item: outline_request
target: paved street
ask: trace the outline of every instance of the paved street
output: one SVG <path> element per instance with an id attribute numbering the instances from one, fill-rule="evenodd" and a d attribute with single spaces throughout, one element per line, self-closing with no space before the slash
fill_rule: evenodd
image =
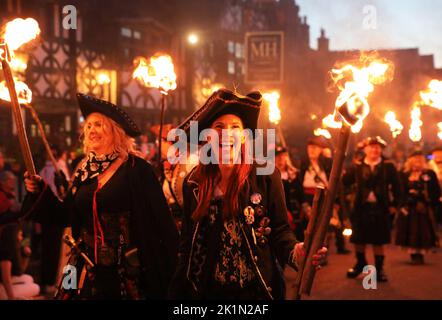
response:
<path id="1" fill-rule="evenodd" d="M 337 255 L 332 247 L 328 265 L 321 270 L 317 275 L 314 283 L 311 296 L 302 296 L 306 300 L 320 300 L 324 299 L 331 300 L 374 300 L 379 299 L 383 300 L 396 299 L 432 299 L 442 300 L 442 249 L 435 253 L 429 252 L 425 257 L 425 265 L 419 266 L 414 266 L 409 263 L 409 256 L 407 252 L 396 246 L 388 246 L 386 252 L 386 264 L 385 269 L 390 282 L 384 283 L 379 283 L 376 290 L 365 290 L 362 285 L 363 274 L 357 279 L 346 279 L 346 270 L 354 264 L 355 260 L 353 253 L 346 255 Z M 290 288 L 296 276 L 296 272 L 289 268 L 286 271 L 286 276 L 288 283 L 288 288 Z M 373 264 L 373 256 L 370 248 L 367 255 L 368 262 Z M 288 298 L 294 296 L 292 292 L 287 293 Z M 350 244 L 347 248 L 351 248 Z"/>

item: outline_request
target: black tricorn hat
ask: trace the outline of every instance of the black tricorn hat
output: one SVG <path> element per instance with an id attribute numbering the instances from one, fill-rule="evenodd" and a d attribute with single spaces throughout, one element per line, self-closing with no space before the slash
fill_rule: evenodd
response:
<path id="1" fill-rule="evenodd" d="M 363 148 L 367 147 L 365 146 L 377 144 L 384 148 L 388 145 L 387 144 L 381 137 L 377 136 L 373 137 L 369 137 L 363 140 L 362 145 Z"/>
<path id="2" fill-rule="evenodd" d="M 101 100 L 91 96 L 80 93 L 77 93 L 77 97 L 80 109 L 85 119 L 92 113 L 96 112 L 102 114 L 107 117 L 113 120 L 122 127 L 126 134 L 132 137 L 138 137 L 141 133 L 138 127 L 135 123 L 126 112 L 117 106 L 107 101 Z"/>
<path id="3" fill-rule="evenodd" d="M 226 114 L 233 114 L 238 116 L 243 122 L 244 129 L 251 129 L 253 133 L 257 126 L 260 108 L 262 101 L 262 95 L 259 91 L 252 92 L 244 96 L 226 89 L 219 89 L 210 96 L 203 106 L 197 110 L 178 126 L 178 128 L 188 132 L 190 128 L 190 121 L 198 121 L 198 133 L 203 130 L 210 127 L 210 126 L 215 119 Z"/>

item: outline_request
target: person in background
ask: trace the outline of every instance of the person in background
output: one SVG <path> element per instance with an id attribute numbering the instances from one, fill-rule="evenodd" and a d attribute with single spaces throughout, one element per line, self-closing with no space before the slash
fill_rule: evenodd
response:
<path id="1" fill-rule="evenodd" d="M 429 162 L 429 167 L 436 173 L 440 188 L 442 189 L 442 145 L 439 145 L 432 149 L 431 154 L 431 158 L 432 158 Z M 436 219 L 439 225 L 439 229 L 442 229 L 442 203 L 440 200 L 435 209 L 435 211 Z M 442 196 L 441 199 L 442 201 Z"/>
<path id="2" fill-rule="evenodd" d="M 311 214 L 311 209 L 315 192 L 317 187 L 327 188 L 329 176 L 331 171 L 332 161 L 331 157 L 324 156 L 324 149 L 331 149 L 323 137 L 315 136 L 307 140 L 307 159 L 302 163 L 300 176 L 304 192 L 304 197 L 305 201 L 303 205 L 303 211 L 306 213 L 305 218 L 306 219 L 303 223 L 305 229 Z M 327 236 L 327 243 L 328 245 L 333 234 L 339 232 L 335 230 L 340 230 L 339 207 L 339 201 L 337 201 L 333 209 L 333 217 L 332 217 Z M 344 239 L 340 233 L 336 238 L 337 249 L 339 253 L 344 253 L 346 252 Z"/>
<path id="3" fill-rule="evenodd" d="M 439 200 L 441 193 L 437 177 L 433 170 L 428 169 L 425 156 L 422 151 L 418 150 L 410 154 L 401 175 L 401 183 L 404 187 L 405 203 L 405 210 L 399 212 L 396 224 L 396 244 L 409 249 L 410 256 L 412 264 L 423 264 L 426 251 L 438 245 L 438 238 L 435 218 L 434 215 L 434 208 L 439 204 Z"/>
<path id="4" fill-rule="evenodd" d="M 287 149 L 281 146 L 277 146 L 275 152 L 275 164 L 280 172 L 283 184 L 287 209 L 288 219 L 291 229 L 295 232 L 296 238 L 300 240 L 304 239 L 304 233 L 306 226 L 306 220 L 303 214 L 302 205 L 304 202 L 304 193 L 300 177 L 299 170 L 292 166 Z"/>
<path id="5" fill-rule="evenodd" d="M 391 159 L 395 165 L 398 172 L 402 171 L 404 168 L 405 163 L 407 159 L 406 160 L 406 155 L 403 146 L 399 144 L 400 145 L 397 145 L 393 146 L 393 151 L 391 157 Z"/>
<path id="6" fill-rule="evenodd" d="M 38 224 L 36 230 L 40 230 L 41 254 L 41 266 L 40 270 L 41 272 L 40 283 L 42 287 L 42 293 L 50 295 L 54 294 L 56 290 L 56 282 L 58 278 L 58 272 L 62 243 L 63 227 L 48 224 L 44 225 Z M 57 176 L 56 169 L 49 156 L 47 156 L 45 165 L 39 174 L 48 185 L 52 191 L 58 198 L 63 199 L 64 195 L 60 194 L 60 189 L 57 185 Z M 55 159 L 57 160 L 57 166 L 65 177 L 69 180 L 69 172 L 67 168 L 66 162 L 61 155 L 60 150 L 57 146 L 52 146 L 51 150 Z"/>
<path id="7" fill-rule="evenodd" d="M 25 274 L 31 253 L 29 246 L 24 245 L 23 236 L 19 222 L 11 222 L 11 223 L 0 226 L 0 300 L 24 299 L 33 297 L 39 294 L 39 286 L 33 282 L 33 278 L 29 275 Z M 3 170 L 0 174 L 0 216 L 11 214 L 18 214 L 20 210 L 20 205 L 15 198 L 15 192 L 16 178 L 13 173 Z"/>
<path id="8" fill-rule="evenodd" d="M 184 180 L 188 173 L 195 167 L 198 162 L 198 156 L 190 154 L 186 159 L 175 164 L 171 164 L 168 159 L 168 153 L 173 147 L 174 141 L 167 141 L 167 135 L 173 128 L 172 124 L 164 124 L 162 130 L 161 159 L 162 163 L 161 166 L 162 172 L 158 174 L 162 185 L 163 192 L 167 201 L 173 217 L 177 226 L 178 231 L 181 231 L 183 215 L 183 186 Z M 149 131 L 156 136 L 157 142 L 159 139 L 159 125 L 153 125 Z M 158 159 L 153 159 L 154 163 L 157 164 Z"/>
<path id="9" fill-rule="evenodd" d="M 394 165 L 391 161 L 384 159 L 382 154 L 383 150 L 386 146 L 386 142 L 381 137 L 368 137 L 362 144 L 365 156 L 362 162 L 359 162 L 351 166 L 344 174 L 342 180 L 344 187 L 354 187 L 355 197 L 352 211 L 350 217 L 353 232 L 350 241 L 354 244 L 357 262 L 354 267 L 348 270 L 347 277 L 351 278 L 355 278 L 363 272 L 363 268 L 368 264 L 365 255 L 366 245 L 372 245 L 375 258 L 375 262 L 377 281 L 382 282 L 386 282 L 387 278 L 384 271 L 384 262 L 385 258 L 384 245 L 390 243 L 391 231 L 391 221 L 390 216 L 395 214 L 402 201 L 402 193 L 398 174 Z"/>
<path id="10" fill-rule="evenodd" d="M 331 159 L 324 157 L 322 153 L 326 145 L 322 137 L 313 137 L 307 140 L 307 158 L 301 163 L 300 177 L 304 191 L 305 199 L 306 203 L 310 206 L 312 205 L 315 191 L 318 186 L 327 187 L 328 179 L 331 169 Z"/>

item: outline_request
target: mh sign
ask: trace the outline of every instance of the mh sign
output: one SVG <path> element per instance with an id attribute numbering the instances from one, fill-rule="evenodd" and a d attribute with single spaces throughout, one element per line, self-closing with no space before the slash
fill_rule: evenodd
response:
<path id="1" fill-rule="evenodd" d="M 246 45 L 246 73 L 245 82 L 251 84 L 280 84 L 283 80 L 283 49 L 284 37 L 283 32 L 254 32 L 250 33 L 246 33 L 245 39 Z"/>

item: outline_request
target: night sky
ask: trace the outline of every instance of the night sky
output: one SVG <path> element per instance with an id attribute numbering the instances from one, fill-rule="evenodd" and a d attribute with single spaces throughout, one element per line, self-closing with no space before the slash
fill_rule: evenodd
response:
<path id="1" fill-rule="evenodd" d="M 316 40 L 322 27 L 326 29 L 326 34 L 330 39 L 330 50 L 353 49 L 379 49 L 402 48 L 419 48 L 421 54 L 434 54 L 436 67 L 442 68 L 442 1 L 438 0 L 295 0 L 301 9 L 301 15 L 306 15 L 311 28 L 311 44 L 314 49 L 318 46 Z M 364 14 L 364 6 L 371 6 L 376 9 L 377 19 L 376 29 L 368 30 L 363 28 Z"/>

